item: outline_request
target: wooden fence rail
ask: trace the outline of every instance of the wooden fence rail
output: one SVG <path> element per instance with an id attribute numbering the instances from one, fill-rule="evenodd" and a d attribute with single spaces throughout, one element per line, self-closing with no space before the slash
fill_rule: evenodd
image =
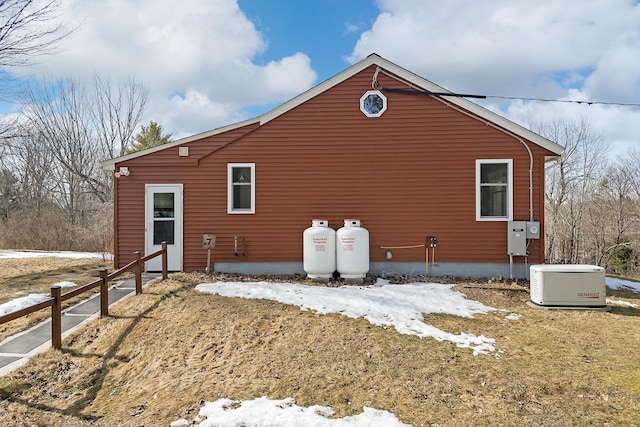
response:
<path id="1" fill-rule="evenodd" d="M 46 300 L 28 307 L 0 316 L 0 325 L 43 309 L 51 307 L 52 313 L 51 317 L 52 331 L 52 346 L 56 349 L 61 349 L 62 345 L 62 303 L 74 297 L 98 287 L 100 288 L 100 317 L 108 316 L 108 283 L 126 272 L 133 271 L 135 275 L 135 283 L 136 295 L 142 293 L 142 274 L 144 263 L 158 256 L 162 256 L 162 280 L 167 279 L 168 273 L 167 264 L 167 246 L 166 242 L 162 242 L 162 249 L 158 251 L 143 257 L 139 251 L 135 252 L 136 259 L 123 267 L 110 273 L 104 268 L 100 270 L 100 278 L 92 282 L 77 288 L 67 293 L 62 294 L 62 288 L 58 285 L 51 287 L 50 292 L 51 297 Z"/>

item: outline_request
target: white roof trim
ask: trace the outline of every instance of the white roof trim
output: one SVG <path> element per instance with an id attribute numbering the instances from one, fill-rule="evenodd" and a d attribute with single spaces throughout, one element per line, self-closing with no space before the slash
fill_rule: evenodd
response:
<path id="1" fill-rule="evenodd" d="M 366 58 L 325 81 L 261 116 L 260 121 L 261 125 L 279 116 L 289 110 L 296 107 L 367 68 L 372 65 L 376 65 L 394 74 L 409 83 L 430 92 L 440 93 L 445 92 L 452 92 L 417 75 L 375 54 L 371 54 Z M 492 122 L 559 155 L 563 152 L 563 147 L 485 108 L 462 97 L 456 96 L 451 98 L 443 97 L 448 102 L 465 109 L 482 118 Z"/>
<path id="2" fill-rule="evenodd" d="M 454 93 L 425 79 L 375 54 L 371 54 L 366 58 L 268 112 L 256 118 L 222 127 L 205 133 L 198 134 L 146 150 L 99 163 L 104 170 L 115 170 L 115 164 L 121 162 L 194 141 L 206 137 L 211 136 L 258 122 L 262 125 L 272 120 L 353 76 L 372 65 L 376 65 L 396 75 L 402 80 L 430 92 L 447 92 Z M 489 110 L 462 97 L 454 96 L 450 98 L 443 96 L 446 101 L 464 109 L 483 119 L 490 121 L 519 136 L 531 141 L 540 146 L 558 155 L 562 155 L 563 147 L 558 144 L 535 133 Z"/>

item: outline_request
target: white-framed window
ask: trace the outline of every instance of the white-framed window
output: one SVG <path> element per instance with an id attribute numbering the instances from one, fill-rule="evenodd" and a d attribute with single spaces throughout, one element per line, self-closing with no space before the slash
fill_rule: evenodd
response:
<path id="1" fill-rule="evenodd" d="M 228 163 L 228 214 L 251 214 L 255 213 L 255 163 Z"/>
<path id="2" fill-rule="evenodd" d="M 513 159 L 488 159 L 486 160 L 476 160 L 476 221 L 507 221 L 512 220 L 513 214 Z"/>
<path id="3" fill-rule="evenodd" d="M 386 111 L 387 107 L 387 100 L 386 96 L 379 91 L 375 90 L 371 90 L 366 92 L 360 99 L 360 108 L 363 113 L 368 117 L 379 117 Z"/>

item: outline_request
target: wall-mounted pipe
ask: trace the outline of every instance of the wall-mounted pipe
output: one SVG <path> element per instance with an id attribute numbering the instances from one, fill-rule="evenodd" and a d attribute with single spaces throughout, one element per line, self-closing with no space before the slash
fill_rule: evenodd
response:
<path id="1" fill-rule="evenodd" d="M 419 245 L 415 245 L 401 246 L 380 246 L 380 249 L 407 249 L 425 247 L 425 245 L 423 244 Z"/>
<path id="2" fill-rule="evenodd" d="M 390 250 L 395 249 L 406 249 L 425 248 L 425 270 L 427 275 L 429 274 L 430 254 L 431 256 L 431 268 L 433 269 L 435 262 L 435 249 L 437 245 L 437 238 L 433 236 L 427 236 L 425 244 L 412 245 L 390 246 L 380 246 L 380 249 Z M 392 259 L 391 252 L 387 252 L 387 259 Z"/>

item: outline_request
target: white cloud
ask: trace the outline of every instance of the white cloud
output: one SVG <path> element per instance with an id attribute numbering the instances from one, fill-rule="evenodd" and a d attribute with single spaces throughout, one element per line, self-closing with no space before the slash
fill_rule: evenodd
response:
<path id="1" fill-rule="evenodd" d="M 585 83 L 585 90 L 595 99 L 621 102 L 638 103 L 640 99 L 638 95 L 640 91 L 640 24 L 636 33 L 625 34 L 612 42 L 610 48 L 602 53 L 596 64 L 594 72 L 588 77 Z"/>
<path id="2" fill-rule="evenodd" d="M 215 128 L 218 121 L 223 124 L 236 122 L 242 120 L 242 117 L 238 116 L 237 106 L 213 101 L 206 94 L 194 89 L 190 89 L 183 93 L 174 95 L 167 99 L 159 99 L 154 101 L 147 108 L 148 114 L 158 118 L 157 122 L 174 124 L 180 128 L 182 132 L 193 133 L 203 130 L 203 118 L 209 118 L 210 122 L 205 124 L 204 130 Z M 178 135 L 171 135 L 175 138 Z"/>
<path id="3" fill-rule="evenodd" d="M 594 132 L 601 135 L 609 149 L 608 154 L 612 159 L 616 156 L 622 154 L 633 147 L 640 147 L 640 108 L 631 108 L 622 106 L 581 103 L 527 102 L 518 100 L 509 103 L 506 109 L 495 103 L 485 103 L 485 107 L 508 118 L 513 121 L 527 127 L 541 124 L 550 123 L 559 118 L 574 121 L 585 119 L 590 123 Z M 570 90 L 567 99 L 578 100 L 587 100 L 586 94 L 577 90 Z"/>
<path id="4" fill-rule="evenodd" d="M 342 35 L 346 35 L 356 33 L 360 31 L 364 28 L 364 24 L 360 22 L 358 23 L 354 23 L 350 21 L 349 21 L 347 22 L 346 22 L 344 26 L 345 26 L 344 31 Z"/>
<path id="5" fill-rule="evenodd" d="M 295 96 L 309 88 L 309 83 L 316 79 L 316 73 L 310 72 L 311 68 L 310 59 L 304 54 L 299 52 L 279 61 L 272 61 L 264 67 L 264 83 L 270 88 L 274 89 L 280 93 L 287 95 L 287 98 Z"/>
<path id="6" fill-rule="evenodd" d="M 262 35 L 240 9 L 236 0 L 203 1 L 199 0 L 168 1 L 146 0 L 133 1 L 125 0 L 95 1 L 68 0 L 62 18 L 71 24 L 83 22 L 81 28 L 65 41 L 59 54 L 47 59 L 37 71 L 56 77 L 68 75 L 79 78 L 90 78 L 95 71 L 117 78 L 134 77 L 150 88 L 145 119 L 158 121 L 166 130 L 175 134 L 208 130 L 246 118 L 241 111 L 248 105 L 281 102 L 311 87 L 317 78 L 307 55 L 300 53 L 278 59 L 265 65 L 255 62 L 255 58 L 266 49 L 267 44 Z M 34 70 L 22 70 L 27 74 Z"/>
<path id="7" fill-rule="evenodd" d="M 626 0 L 586 0 L 577 5 L 573 0 L 559 0 L 554 2 L 497 0 L 489 2 L 472 2 L 464 0 L 452 0 L 445 3 L 433 0 L 378 0 L 381 12 L 373 26 L 362 34 L 352 52 L 351 61 L 356 61 L 374 52 L 436 83 L 458 92 L 526 97 L 594 100 L 612 102 L 638 103 L 640 90 L 640 6 Z M 634 143 L 640 146 L 640 108 L 626 107 L 540 103 L 528 104 L 501 102 L 501 112 L 519 122 L 535 122 L 556 117 L 588 116 L 612 144 Z"/>

